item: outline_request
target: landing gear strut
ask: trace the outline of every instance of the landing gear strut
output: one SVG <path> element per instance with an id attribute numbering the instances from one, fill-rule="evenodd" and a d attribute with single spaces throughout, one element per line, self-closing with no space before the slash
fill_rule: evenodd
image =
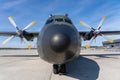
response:
<path id="1" fill-rule="evenodd" d="M 66 65 L 64 64 L 53 64 L 53 70 L 54 74 L 65 75 L 66 73 Z"/>

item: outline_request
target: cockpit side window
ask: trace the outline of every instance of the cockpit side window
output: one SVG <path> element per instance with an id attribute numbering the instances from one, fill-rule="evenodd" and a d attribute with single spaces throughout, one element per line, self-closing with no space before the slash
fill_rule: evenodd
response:
<path id="1" fill-rule="evenodd" d="M 65 22 L 72 24 L 71 20 L 67 19 L 65 19 Z"/>
<path id="2" fill-rule="evenodd" d="M 63 18 L 59 18 L 55 19 L 55 21 L 59 22 L 63 22 Z"/>
<path id="3" fill-rule="evenodd" d="M 52 23 L 53 21 L 53 19 L 48 19 L 50 20 L 47 20 L 46 24 Z"/>

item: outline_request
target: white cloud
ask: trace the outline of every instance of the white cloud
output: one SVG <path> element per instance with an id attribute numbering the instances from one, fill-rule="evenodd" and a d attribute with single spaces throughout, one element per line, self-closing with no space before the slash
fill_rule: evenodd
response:
<path id="1" fill-rule="evenodd" d="M 0 10 L 3 10 L 11 8 L 16 6 L 25 2 L 27 0 L 14 0 L 16 1 L 11 1 L 7 2 L 2 5 L 1 4 Z"/>

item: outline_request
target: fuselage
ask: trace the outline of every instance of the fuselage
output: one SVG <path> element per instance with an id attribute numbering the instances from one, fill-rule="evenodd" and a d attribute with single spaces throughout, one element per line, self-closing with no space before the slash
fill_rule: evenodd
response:
<path id="1" fill-rule="evenodd" d="M 80 52 L 81 42 L 78 31 L 77 30 L 71 21 L 68 17 L 69 16 L 60 15 L 57 15 L 49 17 L 43 28 L 41 30 L 38 37 L 37 44 L 37 50 L 39 54 L 40 57 L 44 60 L 50 63 L 55 64 L 61 64 L 65 63 L 74 59 L 78 56 Z"/>

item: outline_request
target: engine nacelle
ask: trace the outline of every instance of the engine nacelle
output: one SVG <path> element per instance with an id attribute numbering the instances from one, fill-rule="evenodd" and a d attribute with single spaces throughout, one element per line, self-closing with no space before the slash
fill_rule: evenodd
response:
<path id="1" fill-rule="evenodd" d="M 93 32 L 95 31 L 90 31 L 90 32 L 83 35 L 83 37 L 84 41 L 89 40 L 94 36 Z"/>
<path id="2" fill-rule="evenodd" d="M 34 35 L 25 31 L 23 31 L 23 35 L 26 40 L 29 41 L 33 41 L 34 37 Z"/>

